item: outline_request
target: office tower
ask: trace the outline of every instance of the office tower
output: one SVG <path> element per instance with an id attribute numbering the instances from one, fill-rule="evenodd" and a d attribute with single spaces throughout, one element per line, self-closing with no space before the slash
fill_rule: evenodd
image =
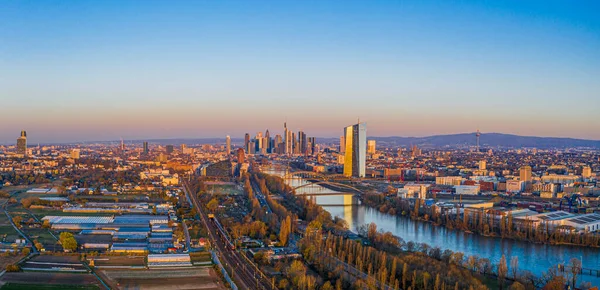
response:
<path id="1" fill-rule="evenodd" d="M 257 147 L 256 149 L 257 153 L 258 153 L 262 152 L 263 144 L 263 139 L 262 132 L 258 132 L 255 138 L 255 142 L 257 143 Z"/>
<path id="2" fill-rule="evenodd" d="M 229 155 L 231 154 L 231 140 L 230 136 L 226 136 L 226 154 Z"/>
<path id="3" fill-rule="evenodd" d="M 345 146 L 346 148 L 345 142 L 345 138 L 346 137 L 342 136 L 340 138 L 340 146 L 339 151 L 340 153 L 344 153 L 345 151 Z"/>
<path id="4" fill-rule="evenodd" d="M 585 166 L 584 168 L 583 166 L 582 173 L 582 177 L 585 178 L 590 178 L 592 175 L 592 170 L 590 166 Z"/>
<path id="5" fill-rule="evenodd" d="M 245 155 L 244 150 L 245 149 L 239 148 L 237 150 L 237 155 L 238 163 L 244 163 L 245 159 Z"/>
<path id="6" fill-rule="evenodd" d="M 299 131 L 298 134 L 298 138 L 299 150 L 298 150 L 300 154 L 305 155 L 307 154 L 307 147 L 308 149 L 306 135 L 303 131 Z"/>
<path id="7" fill-rule="evenodd" d="M 520 180 L 524 182 L 531 182 L 532 180 L 532 168 L 529 166 L 522 166 L 519 171 L 520 173 Z"/>
<path id="8" fill-rule="evenodd" d="M 479 165 L 479 170 L 486 170 L 486 161 L 484 160 L 480 160 Z"/>
<path id="9" fill-rule="evenodd" d="M 367 153 L 370 154 L 375 154 L 376 152 L 376 141 L 374 140 L 368 140 L 367 145 Z"/>
<path id="10" fill-rule="evenodd" d="M 258 144 L 254 141 L 256 140 L 250 140 L 248 148 L 249 146 L 248 154 L 255 154 L 256 152 L 257 146 Z"/>
<path id="11" fill-rule="evenodd" d="M 125 146 L 123 138 L 121 138 L 120 143 L 120 149 L 121 151 L 125 151 Z"/>
<path id="12" fill-rule="evenodd" d="M 143 143 L 143 153 L 144 155 L 148 155 L 149 153 L 148 143 L 149 142 L 145 141 Z"/>
<path id="13" fill-rule="evenodd" d="M 181 144 L 180 147 L 180 151 L 183 153 L 185 153 L 187 146 L 186 144 Z"/>
<path id="14" fill-rule="evenodd" d="M 71 158 L 74 159 L 79 159 L 80 157 L 80 149 L 72 149 L 71 152 Z"/>
<path id="15" fill-rule="evenodd" d="M 285 149 L 284 150 L 284 145 L 282 136 L 280 135 L 276 135 L 274 139 L 274 145 L 275 153 L 279 154 L 283 154 Z"/>
<path id="16" fill-rule="evenodd" d="M 366 165 L 366 123 L 360 123 L 347 127 L 344 129 L 345 147 L 344 170 L 344 175 L 350 177 L 365 177 Z"/>
<path id="17" fill-rule="evenodd" d="M 293 147 L 294 139 L 292 131 L 287 129 L 287 125 L 288 124 L 284 123 L 284 134 L 285 150 L 284 154 L 288 154 L 289 155 L 293 154 Z"/>
<path id="18" fill-rule="evenodd" d="M 20 136 L 17 140 L 17 154 L 22 154 L 20 155 L 26 156 L 27 154 L 27 140 L 26 131 L 21 131 L 21 135 Z"/>
<path id="19" fill-rule="evenodd" d="M 266 143 L 265 148 L 265 152 L 268 153 L 272 153 L 271 139 L 270 134 L 268 128 L 265 133 L 265 139 L 264 143 Z"/>
<path id="20" fill-rule="evenodd" d="M 309 137 L 308 140 L 308 154 L 313 155 L 316 153 L 316 141 L 315 137 Z"/>
<path id="21" fill-rule="evenodd" d="M 245 135 L 244 142 L 244 148 L 246 151 L 246 153 L 249 153 L 250 150 L 249 145 L 250 140 L 250 136 L 247 132 Z"/>
<path id="22" fill-rule="evenodd" d="M 299 145 L 298 144 L 298 140 L 296 139 L 296 135 L 293 131 L 291 134 L 292 146 L 292 154 L 298 154 Z"/>
<path id="23" fill-rule="evenodd" d="M 166 145 L 166 153 L 168 154 L 172 154 L 174 151 L 174 146 L 172 145 Z"/>

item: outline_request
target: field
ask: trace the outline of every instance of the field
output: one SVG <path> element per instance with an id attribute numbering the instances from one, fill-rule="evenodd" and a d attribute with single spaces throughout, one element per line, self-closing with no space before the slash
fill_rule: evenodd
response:
<path id="1" fill-rule="evenodd" d="M 199 263 L 212 262 L 212 260 L 210 252 L 206 251 L 204 252 L 194 252 L 190 253 L 191 262 L 194 263 Z"/>
<path id="2" fill-rule="evenodd" d="M 205 289 L 209 290 L 214 289 L 226 289 L 212 268 L 205 268 L 164 269 L 156 270 L 102 270 L 100 274 L 106 278 L 105 280 L 113 289 L 168 289 Z"/>
<path id="3" fill-rule="evenodd" d="M 96 268 L 109 267 L 146 267 L 145 256 L 97 256 L 95 257 L 88 257 L 88 260 L 93 259 Z"/>
<path id="4" fill-rule="evenodd" d="M 0 282 L 4 285 L 0 289 L 100 289 L 100 283 L 94 275 L 90 274 L 60 273 L 34 272 L 12 272 L 6 273 L 0 278 Z"/>
<path id="5" fill-rule="evenodd" d="M 7 283 L 0 288 L 0 290 L 92 290 L 101 289 L 95 285 L 59 285 L 37 284 L 15 283 Z"/>
<path id="6" fill-rule="evenodd" d="M 239 187 L 237 185 L 223 184 L 216 184 L 214 185 L 207 185 L 208 191 L 210 194 L 229 195 L 239 195 L 243 194 L 243 190 Z"/>
<path id="7" fill-rule="evenodd" d="M 4 213 L 0 213 L 0 240 L 5 242 L 14 243 L 16 238 L 21 238 L 21 237 L 18 233 L 12 226 L 8 218 Z"/>
<path id="8" fill-rule="evenodd" d="M 0 271 L 5 270 L 8 265 L 14 264 L 20 260 L 25 256 L 21 254 L 17 254 L 19 255 L 0 255 Z"/>

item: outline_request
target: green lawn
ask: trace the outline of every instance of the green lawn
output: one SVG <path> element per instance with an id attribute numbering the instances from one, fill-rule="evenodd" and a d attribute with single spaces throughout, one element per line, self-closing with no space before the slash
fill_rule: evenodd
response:
<path id="1" fill-rule="evenodd" d="M 101 289 L 95 285 L 61 285 L 41 284 L 37 284 L 15 283 L 11 283 L 9 282 L 0 288 L 2 290 L 27 290 L 25 289 L 34 290 L 69 290 L 74 289 L 82 290 L 80 289 L 88 290 L 92 290 Z"/>

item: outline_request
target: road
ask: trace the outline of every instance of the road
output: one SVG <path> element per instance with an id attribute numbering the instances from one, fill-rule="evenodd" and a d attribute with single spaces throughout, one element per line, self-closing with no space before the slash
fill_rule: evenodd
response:
<path id="1" fill-rule="evenodd" d="M 186 248 L 188 252 L 191 252 L 191 239 L 187 225 L 185 221 L 185 220 L 182 219 L 182 226 L 184 231 L 186 242 Z"/>
<path id="2" fill-rule="evenodd" d="M 196 195 L 189 192 L 187 183 L 184 181 L 184 191 L 186 195 L 192 201 L 192 205 L 196 208 L 203 223 L 207 229 L 211 243 L 216 249 L 219 254 L 219 257 L 222 263 L 234 281 L 237 287 L 243 289 L 274 289 L 272 286 L 271 281 L 265 277 L 251 261 L 240 253 L 227 247 L 226 243 L 217 236 L 217 229 L 212 222 L 209 222 L 208 216 L 204 213 Z"/>
<path id="3" fill-rule="evenodd" d="M 266 212 L 269 214 L 273 213 L 264 195 L 261 191 L 257 184 L 255 183 L 253 179 L 251 179 L 251 183 L 254 195 L 258 200 L 260 205 L 264 208 L 266 207 Z"/>

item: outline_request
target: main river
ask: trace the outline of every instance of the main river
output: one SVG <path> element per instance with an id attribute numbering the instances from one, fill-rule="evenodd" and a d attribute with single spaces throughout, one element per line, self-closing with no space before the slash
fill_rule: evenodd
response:
<path id="1" fill-rule="evenodd" d="M 487 258 L 496 264 L 504 253 L 508 262 L 513 255 L 518 257 L 520 270 L 528 270 L 538 276 L 544 272 L 560 263 L 567 263 L 573 257 L 580 259 L 584 268 L 600 269 L 600 249 L 566 246 L 543 245 L 505 239 L 486 237 L 474 234 L 468 234 L 461 231 L 447 229 L 443 227 L 437 227 L 425 222 L 415 221 L 405 217 L 391 215 L 363 205 L 357 205 L 351 196 L 315 196 L 317 203 L 321 205 L 334 216 L 342 218 L 347 222 L 351 230 L 356 231 L 361 225 L 375 223 L 379 229 L 390 232 L 406 241 L 412 241 L 416 243 L 425 243 L 431 246 L 462 252 L 467 256 L 474 255 Z M 309 185 L 308 181 L 296 177 L 288 181 L 288 184 L 294 187 L 302 185 L 308 185 L 297 190 L 297 194 L 313 193 L 336 193 L 336 192 L 318 185 Z M 584 275 L 582 280 L 590 282 L 594 285 L 600 285 L 600 277 Z M 266 173 L 282 176 L 285 172 L 272 170 Z"/>

